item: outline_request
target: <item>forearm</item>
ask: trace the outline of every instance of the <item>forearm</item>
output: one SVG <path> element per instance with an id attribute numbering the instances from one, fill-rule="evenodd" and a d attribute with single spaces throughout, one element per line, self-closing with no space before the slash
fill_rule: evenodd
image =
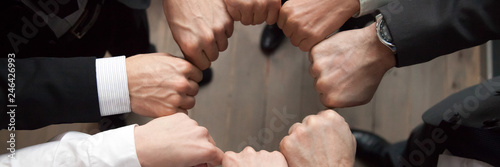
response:
<path id="1" fill-rule="evenodd" d="M 25 148 L 16 151 L 14 155 L 6 154 L 0 156 L 0 166 L 32 166 L 36 164 L 36 166 L 111 166 L 140 166 L 135 147 L 134 132 L 135 125 L 125 127 L 100 133 L 91 136 L 89 135 L 77 132 L 69 132 L 65 134 L 60 141 L 54 141 Z"/>
<path id="2" fill-rule="evenodd" d="M 412 65 L 428 61 L 439 56 L 470 47 L 482 44 L 489 40 L 500 38 L 500 10 L 497 9 L 500 5 L 500 1 L 494 0 L 420 0 L 416 1 L 400 0 L 380 8 L 380 10 L 386 20 L 395 44 L 397 48 L 397 66 L 399 67 Z"/>

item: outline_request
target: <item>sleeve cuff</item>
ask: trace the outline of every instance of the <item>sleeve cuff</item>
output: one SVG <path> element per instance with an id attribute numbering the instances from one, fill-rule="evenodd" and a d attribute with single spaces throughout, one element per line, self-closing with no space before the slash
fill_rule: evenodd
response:
<path id="1" fill-rule="evenodd" d="M 377 8 L 381 7 L 393 1 L 394 0 L 359 0 L 360 2 L 360 9 L 359 13 L 352 17 L 358 17 L 362 16 L 375 12 Z"/>
<path id="2" fill-rule="evenodd" d="M 125 56 L 121 56 L 117 57 L 96 59 L 96 75 L 98 94 L 99 101 L 99 105 L 101 116 L 105 116 L 126 113 L 131 111 L 127 77 L 125 61 Z"/>
<path id="3" fill-rule="evenodd" d="M 92 166 L 135 166 L 133 167 L 140 166 L 136 151 L 134 133 L 134 129 L 136 125 L 131 125 L 124 127 L 99 133 L 93 136 L 87 140 L 92 147 L 88 150 L 91 167 Z"/>

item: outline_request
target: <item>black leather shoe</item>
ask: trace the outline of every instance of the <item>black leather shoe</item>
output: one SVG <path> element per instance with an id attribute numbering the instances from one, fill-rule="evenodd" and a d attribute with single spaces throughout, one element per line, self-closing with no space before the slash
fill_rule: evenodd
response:
<path id="1" fill-rule="evenodd" d="M 355 138 L 357 143 L 356 152 L 356 158 L 364 162 L 368 165 L 373 166 L 384 166 L 386 153 L 390 145 L 388 142 L 379 136 L 370 132 L 358 130 L 351 129 L 352 132 Z"/>
<path id="2" fill-rule="evenodd" d="M 285 37 L 282 31 L 276 24 L 273 25 L 266 25 L 262 33 L 260 45 L 262 50 L 264 54 L 269 55 L 275 51 L 280 45 Z"/>
<path id="3" fill-rule="evenodd" d="M 203 79 L 198 83 L 199 87 L 202 87 L 208 85 L 208 83 L 210 83 L 213 77 L 213 73 L 212 68 L 208 68 L 208 69 L 202 71 L 203 75 Z"/>

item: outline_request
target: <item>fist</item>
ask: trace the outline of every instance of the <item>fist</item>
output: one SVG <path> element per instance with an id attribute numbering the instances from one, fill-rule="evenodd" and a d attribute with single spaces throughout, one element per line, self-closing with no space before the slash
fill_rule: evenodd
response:
<path id="1" fill-rule="evenodd" d="M 279 11 L 281 7 L 281 0 L 225 0 L 228 11 L 232 17 L 234 21 L 241 21 L 242 24 L 246 25 L 250 25 L 250 24 L 254 25 L 263 23 L 265 21 L 270 25 L 276 23 L 278 18 Z"/>
<path id="2" fill-rule="evenodd" d="M 136 127 L 134 132 L 137 156 L 142 166 L 176 166 L 181 167 L 201 165 L 215 166 L 220 165 L 224 154 L 220 149 L 215 146 L 215 142 L 209 134 L 207 129 L 198 125 L 197 122 L 191 119 L 185 113 L 177 113 L 172 115 L 155 119 L 142 126 Z"/>
<path id="3" fill-rule="evenodd" d="M 234 22 L 227 11 L 226 6 L 223 0 L 164 0 L 164 12 L 173 36 L 183 53 L 186 59 L 202 70 L 209 68 L 212 61 L 215 61 L 219 55 L 219 51 L 223 51 L 227 49 L 228 45 L 228 38 L 232 36 Z"/>
<path id="4" fill-rule="evenodd" d="M 298 46 L 303 51 L 309 52 L 311 48 L 341 27 L 346 21 L 360 10 L 359 0 L 290 0 L 284 4 L 280 11 L 278 22 L 278 26 L 282 29 L 284 33 L 291 41 L 294 46 Z"/>
<path id="5" fill-rule="evenodd" d="M 156 117 L 170 115 L 179 112 L 187 112 L 187 109 L 193 108 L 195 104 L 195 100 L 194 96 L 198 93 L 199 88 L 197 82 L 201 81 L 202 77 L 202 72 L 190 63 L 182 59 L 163 53 L 153 53 L 155 54 L 139 55 L 133 56 L 126 59 L 126 64 L 131 107 L 132 111 L 140 115 L 151 117 Z"/>
<path id="6" fill-rule="evenodd" d="M 320 93 L 320 98 L 322 103 L 329 108 L 340 107 L 348 107 L 360 105 L 368 103 L 372 98 L 386 71 L 395 66 L 395 57 L 391 50 L 380 42 L 376 34 L 375 23 L 365 28 L 341 32 L 336 34 L 315 46 L 310 53 L 309 58 L 311 62 L 310 73 L 315 80 L 315 90 Z"/>
<path id="7" fill-rule="evenodd" d="M 355 157 L 356 145 L 356 141 L 350 130 L 348 125 L 341 116 L 332 110 L 327 110 L 319 113 L 320 114 L 307 116 L 302 122 L 294 124 L 289 130 L 289 135 L 283 138 L 280 144 L 280 149 L 287 160 L 289 167 L 322 166 L 353 166 Z"/>
<path id="8" fill-rule="evenodd" d="M 243 151 L 239 153 L 235 153 L 231 151 L 226 152 L 222 161 L 222 166 L 233 167 L 288 167 L 287 163 L 283 155 L 279 152 L 275 151 L 271 152 L 263 151 L 256 152 L 252 147 L 246 147 Z"/>

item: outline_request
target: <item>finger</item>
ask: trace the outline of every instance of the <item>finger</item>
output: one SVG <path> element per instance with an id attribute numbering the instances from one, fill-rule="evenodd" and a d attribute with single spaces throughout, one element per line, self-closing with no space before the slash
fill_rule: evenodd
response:
<path id="1" fill-rule="evenodd" d="M 310 51 L 312 48 L 314 46 L 322 41 L 323 39 L 306 38 L 305 40 L 304 38 L 304 40 L 300 42 L 299 47 L 302 51 Z"/>
<path id="2" fill-rule="evenodd" d="M 189 50 L 182 48 L 183 45 L 179 45 L 181 46 L 181 52 L 183 53 L 185 59 L 193 64 L 200 69 L 205 69 L 209 67 L 210 66 L 210 62 L 206 56 L 201 49 L 198 49 L 201 47 L 196 47 L 195 46 L 196 50 L 193 49 Z"/>
<path id="3" fill-rule="evenodd" d="M 279 28 L 283 29 L 287 21 L 288 17 L 288 15 L 286 13 L 287 8 L 286 7 L 286 2 L 282 7 L 279 12 L 277 23 Z"/>
<path id="4" fill-rule="evenodd" d="M 218 58 L 219 54 L 219 50 L 217 46 L 215 34 L 212 35 L 214 35 L 213 38 L 208 38 L 212 40 L 206 41 L 204 48 L 203 46 L 203 51 L 210 62 L 214 61 Z"/>
<path id="5" fill-rule="evenodd" d="M 305 117 L 302 121 L 302 123 L 307 125 L 308 124 L 310 123 L 311 116 L 312 118 L 313 116 L 314 115 L 309 115 Z"/>
<path id="6" fill-rule="evenodd" d="M 256 6 L 254 12 L 253 24 L 252 22 L 253 26 L 254 25 L 263 23 L 266 19 L 267 17 L 267 7 L 264 5 L 258 5 L 260 6 Z"/>
<path id="7" fill-rule="evenodd" d="M 188 72 L 184 74 L 186 78 L 187 77 L 190 80 L 192 80 L 196 82 L 200 82 L 203 78 L 203 74 L 201 70 L 198 68 L 194 66 L 193 66 L 187 71 Z M 206 59 L 206 56 L 202 56 L 205 57 Z"/>
<path id="8" fill-rule="evenodd" d="M 293 32 L 295 33 L 291 34 L 290 39 L 293 46 L 299 46 L 299 44 L 304 38 L 304 36 L 303 35 L 299 35 L 301 34 L 300 31 L 298 32 Z"/>
<path id="9" fill-rule="evenodd" d="M 193 96 L 190 96 L 184 95 L 182 99 L 181 103 L 179 107 L 181 109 L 185 109 L 185 110 L 193 108 L 195 105 L 196 100 L 195 99 Z"/>
<path id="10" fill-rule="evenodd" d="M 208 160 L 207 163 L 210 166 L 218 166 L 222 164 L 222 160 L 224 156 L 224 152 L 218 148 L 216 147 L 215 146 L 216 152 L 213 158 Z"/>
<path id="11" fill-rule="evenodd" d="M 272 9 L 268 11 L 268 16 L 267 14 L 266 22 L 268 25 L 272 25 L 276 23 L 277 23 L 279 14 L 279 10 Z"/>
<path id="12" fill-rule="evenodd" d="M 198 68 L 203 70 L 209 68 L 211 63 L 210 64 L 210 60 L 207 57 L 203 51 L 201 51 L 198 53 L 195 54 L 197 55 L 191 56 L 184 53 L 186 52 L 182 51 L 185 56 L 185 59 L 193 64 Z"/>
<path id="13" fill-rule="evenodd" d="M 287 22 L 283 27 L 282 29 L 285 36 L 289 38 L 296 32 L 298 28 L 297 25 L 294 24 L 289 21 L 287 21 Z"/>
<path id="14" fill-rule="evenodd" d="M 193 167 L 208 167 L 208 164 L 204 163 L 202 164 L 200 164 Z"/>
<path id="15" fill-rule="evenodd" d="M 316 77 L 312 69 L 313 64 L 311 64 L 311 66 L 309 68 L 309 73 L 311 76 L 311 77 L 315 79 Z"/>
<path id="16" fill-rule="evenodd" d="M 218 51 L 222 52 L 223 51 L 227 49 L 228 45 L 228 37 L 226 35 L 225 31 L 221 32 L 217 32 L 215 38 L 216 38 L 216 42 L 218 47 Z M 213 61 L 215 61 L 214 59 Z"/>
<path id="17" fill-rule="evenodd" d="M 318 83 L 319 77 L 315 78 L 314 79 L 314 83 L 313 83 L 315 91 L 318 93 L 320 93 L 321 96 L 322 92 L 321 91 L 318 87 Z"/>
<path id="18" fill-rule="evenodd" d="M 289 128 L 289 132 L 288 133 L 289 135 L 293 133 L 293 132 L 297 127 L 301 125 L 301 123 L 297 123 L 299 122 L 295 123 Z"/>
<path id="19" fill-rule="evenodd" d="M 192 80 L 188 80 L 189 86 L 189 88 L 187 92 L 186 91 L 186 95 L 191 96 L 196 96 L 199 90 L 199 86 L 198 83 Z"/>
<path id="20" fill-rule="evenodd" d="M 268 9 L 267 18 L 266 20 L 267 24 L 271 25 L 276 23 L 278 19 L 279 15 L 280 7 L 281 9 L 281 4 L 280 0 L 274 0 L 268 4 Z"/>
<path id="21" fill-rule="evenodd" d="M 233 19 L 235 21 L 240 21 L 241 19 L 241 15 L 240 11 L 228 5 L 227 6 L 227 10 L 230 15 Z"/>
<path id="22" fill-rule="evenodd" d="M 331 109 L 327 109 L 329 110 L 324 110 L 318 113 L 317 115 L 322 116 L 322 118 L 326 118 L 331 120 L 337 118 L 337 117 L 341 117 L 337 112 Z"/>
<path id="23" fill-rule="evenodd" d="M 308 54 L 308 58 L 311 64 L 311 66 L 314 62 L 313 56 L 311 52 Z"/>
<path id="24" fill-rule="evenodd" d="M 254 13 L 249 9 L 244 8 L 240 10 L 242 15 L 241 19 L 241 23 L 244 25 L 249 25 L 253 23 Z"/>
<path id="25" fill-rule="evenodd" d="M 225 33 L 227 38 L 230 38 L 232 36 L 234 28 L 234 21 L 232 22 L 228 22 L 226 26 L 225 27 Z"/>

